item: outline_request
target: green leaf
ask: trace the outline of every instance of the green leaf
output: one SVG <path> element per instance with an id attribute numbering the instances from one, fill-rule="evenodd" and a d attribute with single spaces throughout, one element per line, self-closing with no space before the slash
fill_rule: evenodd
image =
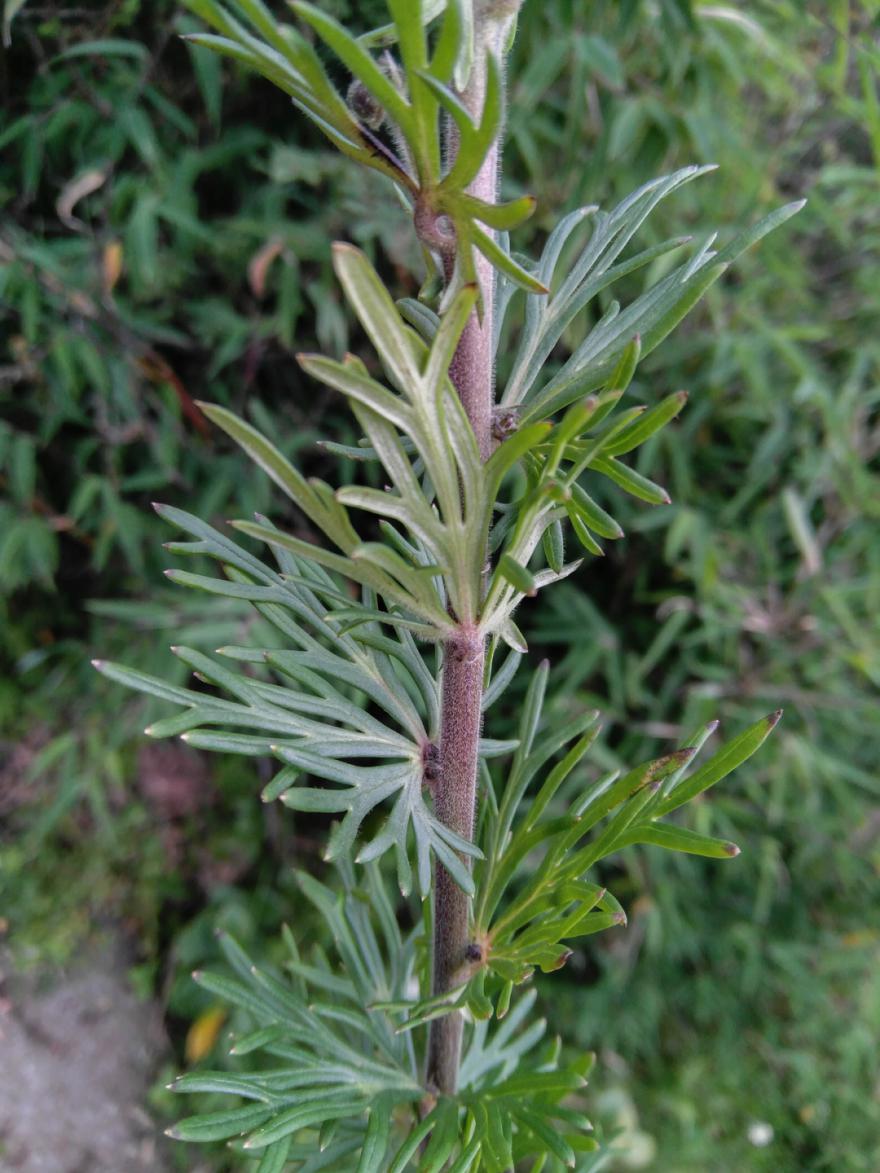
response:
<path id="1" fill-rule="evenodd" d="M 566 1094 L 580 1090 L 584 1086 L 585 1080 L 572 1070 L 560 1069 L 553 1071 L 536 1072 L 532 1071 L 520 1071 L 495 1084 L 490 1088 L 484 1089 L 483 1094 L 487 1099 L 530 1097 L 559 1094 Z"/>
<path id="2" fill-rule="evenodd" d="M 255 1173 L 283 1173 L 288 1161 L 288 1157 L 293 1139 L 288 1137 L 267 1148 Z"/>
<path id="3" fill-rule="evenodd" d="M 243 521 L 232 522 L 233 527 L 243 533 L 315 562 L 348 578 L 377 590 L 387 597 L 414 607 L 413 601 L 401 590 L 397 589 L 388 577 L 381 574 L 364 562 L 358 563 L 265 525 Z"/>
<path id="4" fill-rule="evenodd" d="M 243 1056 L 282 1040 L 284 1033 L 283 1027 L 272 1025 L 251 1032 L 238 1038 L 230 1048 L 230 1055 Z"/>
<path id="5" fill-rule="evenodd" d="M 619 360 L 608 381 L 609 389 L 623 392 L 627 390 L 634 376 L 641 354 L 642 347 L 640 335 L 636 335 L 624 348 Z"/>
<path id="6" fill-rule="evenodd" d="M 498 633 L 505 643 L 515 652 L 521 654 L 527 653 L 528 649 L 528 645 L 522 633 L 512 619 L 508 617 L 499 627 Z"/>
<path id="7" fill-rule="evenodd" d="M 482 1145 L 480 1139 L 475 1137 L 462 1151 L 459 1157 L 449 1167 L 449 1173 L 469 1173 L 470 1170 L 478 1168 L 475 1163 L 480 1157 Z"/>
<path id="8" fill-rule="evenodd" d="M 576 811 L 580 821 L 578 829 L 581 835 L 596 824 L 616 807 L 651 783 L 659 781 L 679 768 L 693 757 L 695 751 L 690 747 L 641 764 L 618 778 L 613 774 L 605 784 L 597 786 L 587 794 Z"/>
<path id="9" fill-rule="evenodd" d="M 277 59 L 277 55 L 272 55 L 248 47 L 235 40 L 210 34 L 193 33 L 184 35 L 183 39 L 190 44 L 209 49 L 219 54 L 239 61 L 268 79 L 285 92 L 295 97 L 312 117 L 308 92 L 303 90 L 296 76 L 285 63 Z"/>
<path id="10" fill-rule="evenodd" d="M 218 405 L 199 402 L 198 406 L 208 418 L 230 436 L 312 520 L 318 511 L 315 495 L 303 476 L 291 465 L 278 448 L 259 433 L 254 427 L 242 420 L 229 410 Z"/>
<path id="11" fill-rule="evenodd" d="M 718 859 L 732 858 L 740 854 L 740 850 L 734 843 L 709 836 L 670 824 L 660 823 L 648 823 L 631 828 L 618 842 L 618 848 L 641 843 L 662 847 L 670 850 Z"/>
<path id="12" fill-rule="evenodd" d="M 410 388 L 421 378 L 411 340 L 394 302 L 375 270 L 363 252 L 352 245 L 338 242 L 333 245 L 333 259 L 334 269 L 350 302 L 376 350 L 389 370 L 398 388 L 405 394 L 411 393 Z"/>
<path id="13" fill-rule="evenodd" d="M 363 404 L 404 433 L 411 433 L 414 426 L 414 418 L 410 406 L 379 383 L 359 373 L 352 367 L 318 355 L 301 354 L 296 357 L 302 368 L 318 380 L 338 390 L 351 399 Z"/>
<path id="14" fill-rule="evenodd" d="M 702 767 L 683 779 L 657 806 L 658 815 L 666 815 L 694 798 L 716 784 L 755 753 L 776 726 L 782 715 L 781 709 L 759 721 L 726 744 Z"/>
<path id="15" fill-rule="evenodd" d="M 677 188 L 712 169 L 708 167 L 689 167 L 649 182 L 627 197 L 610 213 L 599 212 L 595 217 L 593 233 L 569 267 L 569 272 L 552 297 L 543 306 L 533 302 L 527 306 L 527 320 L 511 375 L 502 398 L 504 404 L 522 402 L 532 394 L 532 388 L 546 360 L 572 320 L 597 293 L 617 279 L 683 242 L 679 239 L 664 242 L 627 261 L 614 265 L 621 253 L 656 206 Z M 585 208 L 566 217 L 551 235 L 538 270 L 544 284 L 550 284 L 567 239 L 585 215 L 598 211 L 594 208 Z M 584 358 L 595 350 L 597 342 L 611 329 L 611 319 L 603 319 L 551 384 L 557 386 L 565 375 L 584 368 Z M 616 344 L 623 350 L 639 332 L 640 309 L 648 295 L 644 295 L 621 316 L 614 334 Z M 627 386 L 638 357 L 637 345 L 619 374 L 620 388 Z M 656 288 L 662 292 L 676 284 L 679 277 L 675 276 Z M 603 376 L 612 373 L 613 367 L 603 369 Z M 603 385 L 599 377 L 591 386 Z M 543 402 L 545 391 L 536 398 Z M 545 414 L 556 409 L 555 403 Z"/>
<path id="16" fill-rule="evenodd" d="M 396 24 L 390 23 L 371 30 L 360 35 L 358 40 L 367 47 L 389 46 L 398 42 L 398 30 Z M 428 24 L 444 11 L 446 7 L 446 0 L 425 0 L 421 7 L 421 19 L 423 24 Z"/>
<path id="17" fill-rule="evenodd" d="M 414 130 L 409 106 L 366 49 L 334 19 L 304 0 L 293 0 L 290 7 L 305 23 L 309 25 L 337 56 L 353 76 L 359 79 L 409 139 Z"/>
<path id="18" fill-rule="evenodd" d="M 478 1101 L 472 1105 L 472 1111 L 477 1122 L 477 1129 L 483 1136 L 484 1159 L 488 1158 L 488 1167 L 491 1173 L 502 1173 L 512 1167 L 513 1163 L 511 1120 L 509 1114 L 497 1104 L 487 1099 Z"/>
<path id="19" fill-rule="evenodd" d="M 573 507 L 566 509 L 575 534 L 581 545 L 590 553 L 596 556 L 604 556 L 604 552 L 601 546 L 595 541 L 587 527 Z"/>
<path id="20" fill-rule="evenodd" d="M 761 219 L 753 226 L 738 236 L 717 253 L 716 263 L 728 264 L 734 261 L 745 251 L 800 211 L 808 203 L 804 198 L 780 207 Z"/>
<path id="21" fill-rule="evenodd" d="M 129 688 L 152 695 L 172 703 L 190 706 L 202 698 L 198 693 L 171 685 L 160 679 L 117 663 L 93 659 L 92 664 L 95 669 L 108 678 Z"/>
<path id="22" fill-rule="evenodd" d="M 537 592 L 534 576 L 528 570 L 509 555 L 505 553 L 501 556 L 498 566 L 498 574 L 515 588 L 519 592 L 528 596 L 534 596 Z"/>
<path id="23" fill-rule="evenodd" d="M 393 1101 L 386 1097 L 379 1097 L 372 1105 L 369 1112 L 368 1122 L 360 1158 L 357 1167 L 357 1173 L 383 1173 L 386 1161 L 386 1155 L 390 1141 Z"/>
<path id="24" fill-rule="evenodd" d="M 466 30 L 465 0 L 445 0 L 443 19 L 430 64 L 430 75 L 443 84 L 450 81 L 463 49 L 463 42 Z M 472 12 L 468 13 L 472 22 Z"/>
<path id="25" fill-rule="evenodd" d="M 518 286 L 531 293 L 540 294 L 548 294 L 548 290 L 536 277 L 525 269 L 497 244 L 495 240 L 475 225 L 471 225 L 468 231 L 469 237 L 475 246 L 497 270 L 503 273 Z"/>
<path id="26" fill-rule="evenodd" d="M 499 204 L 490 204 L 466 194 L 456 196 L 455 205 L 467 214 L 494 229 L 508 231 L 519 226 L 532 216 L 537 205 L 535 197 L 528 195 Z"/>
<path id="27" fill-rule="evenodd" d="M 436 334 L 440 321 L 438 314 L 427 305 L 413 298 L 401 298 L 396 303 L 397 307 L 405 321 L 415 328 L 425 343 L 430 345 Z"/>
<path id="28" fill-rule="evenodd" d="M 624 537 L 624 532 L 618 523 L 587 494 L 580 485 L 576 484 L 572 486 L 572 507 L 591 530 L 603 537 L 614 540 Z"/>
<path id="29" fill-rule="evenodd" d="M 542 417 L 561 409 L 583 393 L 584 387 L 601 386 L 619 356 L 623 338 L 631 338 L 634 331 L 641 334 L 643 354 L 648 354 L 668 335 L 726 270 L 726 266 L 709 260 L 686 280 L 682 280 L 682 271 L 678 270 L 658 283 L 620 314 L 606 317 L 593 329 L 585 342 L 531 402 L 526 415 Z"/>
<path id="30" fill-rule="evenodd" d="M 264 1105 L 254 1105 L 248 1107 L 210 1113 L 206 1113 L 186 1118 L 167 1130 L 167 1135 L 176 1140 L 195 1143 L 204 1143 L 238 1137 L 269 1119 L 274 1110 Z"/>
<path id="31" fill-rule="evenodd" d="M 236 20 L 215 0 L 185 0 L 185 5 L 187 9 L 217 31 L 234 40 L 241 36 L 245 41 L 249 38 L 244 27 Z"/>
<path id="32" fill-rule="evenodd" d="M 442 385 L 447 376 L 462 334 L 479 298 L 479 288 L 474 285 L 466 285 L 458 292 L 440 319 L 432 342 L 424 372 L 424 379 L 429 386 L 436 387 Z"/>
<path id="33" fill-rule="evenodd" d="M 567 1166 L 573 1168 L 576 1163 L 576 1154 L 564 1136 L 536 1112 L 531 1111 L 523 1106 L 519 1106 L 516 1113 L 518 1118 L 529 1128 L 547 1152 L 552 1153 Z"/>
<path id="34" fill-rule="evenodd" d="M 542 540 L 544 554 L 550 569 L 557 573 L 562 571 L 564 563 L 564 537 L 561 523 L 556 519 L 545 531 Z"/>
<path id="35" fill-rule="evenodd" d="M 63 60 L 87 56 L 110 57 L 128 57 L 143 61 L 148 57 L 148 51 L 145 45 L 135 41 L 120 39 L 108 38 L 96 40 L 80 42 L 68 48 L 56 56 L 50 64 Z"/>
<path id="36" fill-rule="evenodd" d="M 501 443 L 486 463 L 485 472 L 489 494 L 494 498 L 506 473 L 520 460 L 546 438 L 553 425 L 548 421 L 542 421 L 518 429 Z"/>
<path id="37" fill-rule="evenodd" d="M 419 1173 L 441 1173 L 452 1155 L 458 1143 L 459 1133 L 458 1121 L 459 1107 L 454 1099 L 444 1097 L 439 1100 L 436 1108 L 437 1122 L 419 1164 Z"/>
<path id="38" fill-rule="evenodd" d="M 397 39 L 402 63 L 407 74 L 411 75 L 427 66 L 427 44 L 424 27 L 425 19 L 422 0 L 387 0 L 389 10 L 397 30 Z"/>
<path id="39" fill-rule="evenodd" d="M 388 1173 L 404 1173 L 410 1161 L 418 1151 L 420 1147 L 436 1126 L 439 1119 L 436 1106 L 413 1130 L 402 1144 L 389 1168 Z"/>
<path id="40" fill-rule="evenodd" d="M 527 830 L 534 826 L 552 800 L 559 787 L 592 746 L 601 730 L 600 726 L 596 723 L 599 715 L 598 710 L 585 714 L 584 720 L 593 725 L 568 751 L 562 760 L 550 772 L 536 795 L 531 801 L 523 816 L 522 829 Z"/>
<path id="41" fill-rule="evenodd" d="M 485 61 L 486 72 L 484 99 L 479 125 L 466 131 L 460 126 L 460 143 L 452 166 L 441 185 L 448 190 L 461 191 L 471 183 L 478 173 L 489 151 L 495 143 L 500 131 L 504 110 L 503 77 L 501 63 L 492 51 L 487 51 Z M 434 83 L 434 78 L 428 78 L 429 83 Z"/>
<path id="42" fill-rule="evenodd" d="M 244 1149 L 249 1150 L 262 1148 L 284 1138 L 328 1120 L 360 1115 L 364 1108 L 363 1098 L 350 1094 L 346 1099 L 330 1096 L 323 1100 L 301 1104 L 275 1115 L 273 1119 L 252 1133 L 244 1143 Z"/>
<path id="43" fill-rule="evenodd" d="M 687 392 L 681 391 L 668 397 L 646 412 L 620 433 L 603 451 L 609 457 L 615 457 L 632 451 L 661 429 L 679 414 L 687 402 L 688 398 Z"/>
<path id="44" fill-rule="evenodd" d="M 666 490 L 641 474 L 612 458 L 597 456 L 592 461 L 590 467 L 595 471 L 603 474 L 628 493 L 651 504 L 657 505 L 670 504 L 671 500 Z"/>

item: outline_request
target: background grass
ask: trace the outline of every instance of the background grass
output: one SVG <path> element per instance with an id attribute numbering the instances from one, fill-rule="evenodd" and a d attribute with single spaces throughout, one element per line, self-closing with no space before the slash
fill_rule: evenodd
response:
<path id="1" fill-rule="evenodd" d="M 880 1164 L 876 1039 L 880 1030 L 880 919 L 877 912 L 880 637 L 880 444 L 878 3 L 867 2 L 692 4 L 685 0 L 527 0 L 513 59 L 506 186 L 536 193 L 540 210 L 516 244 L 535 250 L 562 212 L 585 202 L 609 204 L 656 174 L 690 162 L 718 162 L 719 172 L 683 189 L 645 230 L 645 238 L 742 224 L 787 199 L 808 196 L 808 209 L 751 253 L 640 371 L 633 393 L 648 402 L 683 386 L 691 399 L 679 423 L 641 453 L 638 469 L 669 486 L 675 504 L 656 510 L 614 501 L 629 536 L 521 616 L 533 656 L 554 662 L 558 706 L 598 706 L 607 716 L 600 761 L 640 760 L 713 715 L 731 732 L 782 703 L 786 720 L 756 760 L 693 816 L 698 827 L 740 842 L 743 856 L 726 866 L 630 849 L 613 879 L 631 914 L 628 931 L 576 952 L 545 1004 L 568 1045 L 599 1050 L 594 1110 L 621 1133 L 615 1167 L 665 1170 L 875 1170 Z M 320 434 L 352 439 L 333 404 L 297 370 L 293 350 L 345 347 L 349 329 L 329 267 L 329 240 L 352 238 L 376 257 L 402 293 L 416 291 L 410 234 L 381 185 L 333 156 L 271 87 L 177 41 L 190 20 L 169 0 L 78 8 L 33 2 L 20 7 L 0 62 L 0 332 L 0 614 L 3 836 L 0 857 L 11 942 L 21 964 L 67 960 L 86 937 L 121 922 L 138 940 L 141 988 L 163 997 L 176 1041 L 206 1007 L 184 975 L 212 957 L 218 921 L 252 942 L 273 933 L 291 906 L 290 862 L 310 864 L 318 844 L 257 802 L 253 764 L 143 748 L 150 707 L 111 692 L 87 665 L 97 650 L 167 676 L 177 670 L 165 645 L 238 643 L 247 613 L 193 602 L 162 584 L 164 529 L 148 508 L 153 496 L 215 519 L 282 507 L 261 478 L 205 426 L 192 401 L 208 397 L 246 411 L 310 472 L 345 477 L 313 444 Z M 366 27 L 382 6 L 340 2 L 323 6 Z"/>

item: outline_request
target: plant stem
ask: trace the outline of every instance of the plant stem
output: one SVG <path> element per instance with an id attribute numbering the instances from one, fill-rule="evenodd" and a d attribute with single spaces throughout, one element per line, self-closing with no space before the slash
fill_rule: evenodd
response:
<path id="1" fill-rule="evenodd" d="M 440 779 L 435 791 L 435 813 L 442 822 L 464 838 L 473 839 L 485 647 L 482 634 L 462 631 L 457 640 L 446 645 L 441 696 Z M 436 865 L 434 884 L 434 931 L 433 986 L 435 994 L 443 993 L 460 983 L 470 936 L 470 899 L 440 863 Z M 463 1024 L 460 1013 L 456 1011 L 433 1021 L 430 1032 L 427 1077 L 429 1086 L 447 1094 L 456 1092 Z"/>
<path id="2" fill-rule="evenodd" d="M 486 639 L 479 631 L 462 625 L 445 646 L 441 690 L 440 771 L 434 794 L 435 814 L 444 824 L 469 841 L 473 839 Z M 493 306 L 495 276 L 492 266 L 481 255 L 476 264 L 483 297 L 482 317 L 474 311 L 464 329 L 450 367 L 450 376 L 472 425 L 483 461 L 492 451 L 492 414 L 494 399 Z M 445 993 L 462 982 L 468 962 L 467 949 L 470 939 L 470 900 L 440 863 L 436 864 L 434 884 L 433 994 Z M 453 1094 L 457 1088 L 463 1028 L 462 1016 L 457 1010 L 431 1022 L 427 1069 L 427 1085 L 443 1094 Z M 499 147 L 496 141 L 469 190 L 480 199 L 494 203 L 498 192 Z M 478 119 L 485 86 L 485 58 L 475 62 L 472 78 L 461 99 Z"/>

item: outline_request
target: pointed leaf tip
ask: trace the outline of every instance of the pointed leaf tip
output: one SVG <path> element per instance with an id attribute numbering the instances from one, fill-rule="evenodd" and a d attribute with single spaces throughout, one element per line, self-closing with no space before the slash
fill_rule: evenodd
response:
<path id="1" fill-rule="evenodd" d="M 725 852 L 730 858 L 734 858 L 741 854 L 741 849 L 735 844 L 729 841 L 724 848 Z"/>
<path id="2" fill-rule="evenodd" d="M 649 777 L 651 787 L 656 780 L 655 775 L 661 771 L 664 778 L 672 770 L 681 768 L 685 765 L 696 755 L 697 751 L 696 747 L 685 747 L 655 760 L 652 764 Z"/>
<path id="3" fill-rule="evenodd" d="M 766 718 L 768 726 L 768 728 L 772 730 L 779 722 L 783 716 L 784 710 L 780 708 Z"/>

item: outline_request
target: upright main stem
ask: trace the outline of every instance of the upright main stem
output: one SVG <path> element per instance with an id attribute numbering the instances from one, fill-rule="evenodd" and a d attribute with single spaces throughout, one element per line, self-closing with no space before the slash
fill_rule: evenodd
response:
<path id="1" fill-rule="evenodd" d="M 482 635 L 462 632 L 456 642 L 446 644 L 441 697 L 440 776 L 435 792 L 435 813 L 442 822 L 464 838 L 473 839 L 485 648 Z M 470 900 L 443 866 L 438 863 L 434 872 L 433 993 L 444 993 L 458 985 L 468 961 Z M 441 1093 L 452 1094 L 456 1091 L 460 1061 L 463 1023 L 460 1013 L 455 1011 L 433 1021 L 430 1030 L 427 1076 L 428 1085 Z"/>
<path id="2" fill-rule="evenodd" d="M 486 641 L 479 631 L 462 624 L 445 646 L 441 690 L 440 770 L 434 793 L 435 813 L 442 822 L 464 838 L 473 840 Z M 473 427 L 482 459 L 486 460 L 492 451 L 492 415 L 494 393 L 493 316 L 494 271 L 489 263 L 479 256 L 478 273 L 483 295 L 482 319 L 474 312 L 466 324 L 450 368 L 450 375 Z M 474 958 L 467 956 L 470 942 L 470 899 L 440 863 L 435 868 L 434 893 L 433 993 L 442 994 L 460 984 Z M 460 1012 L 453 1012 L 431 1022 L 427 1070 L 428 1086 L 443 1094 L 453 1094 L 457 1088 L 461 1052 L 463 1021 Z M 496 201 L 499 157 L 496 143 L 469 191 L 486 202 Z M 485 71 L 477 65 L 463 100 L 477 116 L 482 105 Z"/>

